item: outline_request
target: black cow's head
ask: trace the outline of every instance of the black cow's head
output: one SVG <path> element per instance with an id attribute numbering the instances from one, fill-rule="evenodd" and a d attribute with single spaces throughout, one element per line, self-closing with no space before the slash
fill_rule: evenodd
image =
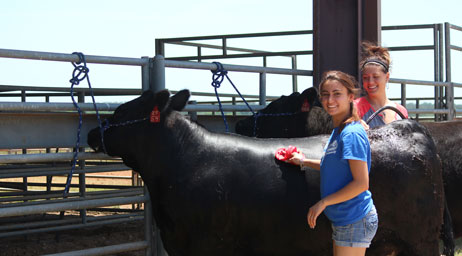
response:
<path id="1" fill-rule="evenodd" d="M 238 122 L 235 127 L 236 133 L 248 136 L 266 138 L 282 138 L 305 137 L 320 134 L 329 133 L 332 128 L 330 116 L 324 111 L 318 97 L 317 89 L 312 87 L 303 91 L 301 94 L 297 92 L 293 93 L 289 96 L 283 96 L 272 102 L 265 108 L 258 112 L 256 122 L 254 116 L 249 117 Z"/>
<path id="2" fill-rule="evenodd" d="M 89 132 L 87 141 L 91 148 L 97 152 L 101 152 L 105 150 L 108 155 L 122 157 L 125 163 L 132 168 L 136 169 L 136 159 L 142 155 L 143 146 L 148 141 L 154 142 L 155 138 L 165 130 L 161 128 L 164 126 L 168 116 L 174 110 L 181 111 L 189 99 L 190 93 L 187 89 L 179 92 L 170 98 L 170 94 L 168 90 L 164 90 L 157 93 L 150 91 L 146 91 L 139 97 L 121 105 L 114 111 L 113 115 L 104 122 L 103 140 L 101 136 L 100 128 L 94 128 Z"/>

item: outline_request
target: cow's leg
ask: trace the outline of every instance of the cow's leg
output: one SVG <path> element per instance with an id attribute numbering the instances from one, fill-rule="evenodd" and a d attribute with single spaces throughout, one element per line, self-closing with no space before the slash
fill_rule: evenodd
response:
<path id="1" fill-rule="evenodd" d="M 454 256 L 455 246 L 454 241 L 454 237 L 452 225 L 452 220 L 448 207 L 447 202 L 445 199 L 444 204 L 443 223 L 441 235 L 441 238 L 443 241 L 444 246 L 443 253 L 446 256 Z"/>

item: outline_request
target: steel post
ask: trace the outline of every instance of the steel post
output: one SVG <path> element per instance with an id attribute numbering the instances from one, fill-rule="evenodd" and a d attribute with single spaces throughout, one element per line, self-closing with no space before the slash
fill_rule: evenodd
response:
<path id="1" fill-rule="evenodd" d="M 151 73 L 150 82 L 150 88 L 153 92 L 157 92 L 162 90 L 165 89 L 165 60 L 163 56 L 161 55 L 156 55 L 153 59 L 151 65 L 151 70 L 150 75 Z"/>
<path id="2" fill-rule="evenodd" d="M 453 120 L 454 118 L 455 113 L 454 104 L 454 85 L 450 82 L 452 82 L 451 73 L 451 53 L 450 32 L 451 26 L 450 24 L 446 22 L 445 25 L 445 43 L 446 65 L 446 82 L 450 83 L 448 87 L 446 87 L 446 99 L 447 107 L 449 111 L 448 116 L 448 120 Z"/>
<path id="3" fill-rule="evenodd" d="M 150 75 L 149 68 L 149 64 L 146 64 L 141 66 L 141 73 L 142 79 L 141 77 L 142 87 L 142 91 L 145 91 L 150 89 L 149 80 L 149 73 Z M 149 57 L 143 56 L 142 59 L 146 61 L 146 63 L 149 63 Z"/>
<path id="4" fill-rule="evenodd" d="M 259 74 L 259 96 L 260 94 L 259 101 L 259 105 L 262 106 L 266 105 L 266 73 L 264 72 Z"/>
<path id="5" fill-rule="evenodd" d="M 144 194 L 148 199 L 144 204 L 144 210 L 145 230 L 145 239 L 147 243 L 147 247 L 145 253 L 146 256 L 151 256 L 153 251 L 153 245 L 152 247 L 153 237 L 153 229 L 152 224 L 153 226 L 152 217 L 153 216 L 152 209 L 152 204 L 150 198 L 149 192 L 147 186 L 144 186 Z"/>

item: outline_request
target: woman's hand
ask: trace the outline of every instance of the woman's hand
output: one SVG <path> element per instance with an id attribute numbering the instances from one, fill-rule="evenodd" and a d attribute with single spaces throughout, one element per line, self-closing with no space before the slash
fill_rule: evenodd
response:
<path id="1" fill-rule="evenodd" d="M 293 152 L 291 156 L 286 162 L 289 163 L 296 165 L 301 165 L 301 163 L 305 157 L 304 156 L 300 151 L 295 151 L 297 152 Z"/>
<path id="2" fill-rule="evenodd" d="M 320 200 L 320 201 L 311 207 L 310 208 L 307 215 L 307 221 L 310 228 L 314 229 L 316 225 L 316 221 L 318 216 L 323 212 L 326 207 L 324 200 Z"/>

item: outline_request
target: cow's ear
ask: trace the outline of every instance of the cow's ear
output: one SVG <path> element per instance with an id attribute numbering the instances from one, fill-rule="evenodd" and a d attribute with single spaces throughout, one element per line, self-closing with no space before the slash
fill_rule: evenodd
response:
<path id="1" fill-rule="evenodd" d="M 171 97 L 171 100 L 170 105 L 173 110 L 179 111 L 183 110 L 189 99 L 190 95 L 190 91 L 185 89 L 186 90 L 181 90 Z"/>
<path id="2" fill-rule="evenodd" d="M 160 91 L 155 94 L 154 101 L 154 106 L 157 106 L 159 110 L 163 110 L 165 107 L 168 101 L 170 96 L 170 92 L 166 89 L 161 91 Z"/>
<path id="3" fill-rule="evenodd" d="M 301 96 L 304 101 L 306 99 L 311 106 L 314 106 L 319 104 L 318 94 L 318 90 L 314 87 L 310 87 L 302 92 Z"/>

